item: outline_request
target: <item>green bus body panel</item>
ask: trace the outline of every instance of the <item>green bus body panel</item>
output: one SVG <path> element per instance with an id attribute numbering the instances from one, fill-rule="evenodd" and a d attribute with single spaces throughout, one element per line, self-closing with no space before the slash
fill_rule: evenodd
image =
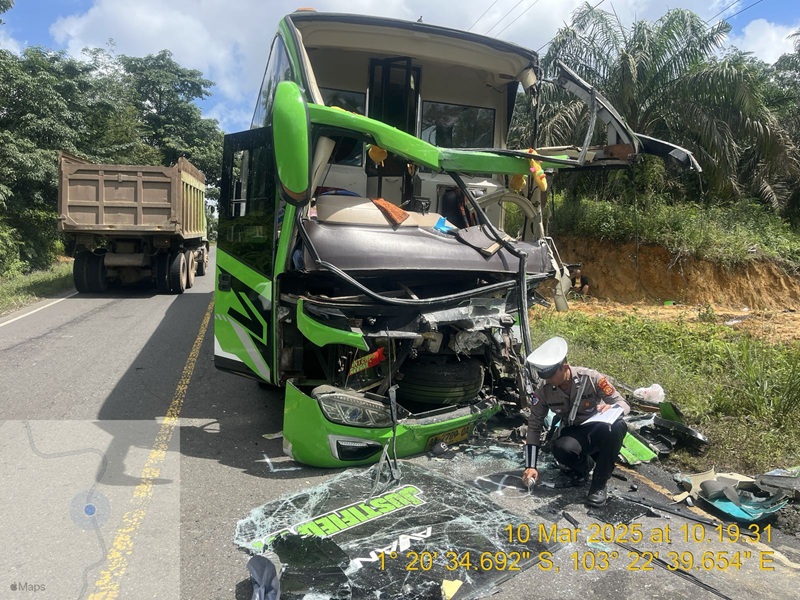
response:
<path id="1" fill-rule="evenodd" d="M 511 174 L 530 174 L 530 165 L 529 160 L 521 157 L 502 155 L 489 152 L 449 149 L 441 149 L 440 165 L 442 170 L 449 171 L 480 173 Z M 570 168 L 562 164 L 550 163 L 545 160 L 539 162 L 543 168 Z M 568 159 L 567 155 L 552 157 L 557 158 Z"/>
<path id="2" fill-rule="evenodd" d="M 371 136 L 378 145 L 422 165 L 438 171 L 455 171 L 469 173 L 521 174 L 530 174 L 530 164 L 528 159 L 522 157 L 503 155 L 487 152 L 440 148 L 393 127 L 367 117 L 339 109 L 315 104 L 308 104 L 308 112 L 312 124 L 325 125 L 346 129 Z M 543 168 L 565 168 L 565 165 L 542 161 Z"/>
<path id="3" fill-rule="evenodd" d="M 294 241 L 292 235 L 294 228 L 293 224 L 295 220 L 297 208 L 294 205 L 288 204 L 284 208 L 284 214 L 278 225 L 280 232 L 278 239 L 278 245 L 276 251 L 273 269 L 275 278 L 286 270 L 291 251 L 290 246 Z"/>
<path id="4" fill-rule="evenodd" d="M 333 456 L 328 439 L 329 435 L 356 438 L 376 442 L 384 446 L 390 443 L 392 436 L 392 428 L 363 428 L 340 425 L 328 421 L 323 414 L 316 400 L 306 395 L 290 382 L 286 385 L 283 432 L 285 441 L 291 444 L 291 455 L 297 462 L 316 467 L 345 467 L 375 463 L 380 459 L 380 453 L 364 461 L 341 461 Z M 399 423 L 397 427 L 396 448 L 398 458 L 426 452 L 429 437 L 487 419 L 502 408 L 499 404 L 490 410 L 429 424 Z"/>
<path id="5" fill-rule="evenodd" d="M 275 372 L 273 352 L 260 348 L 259 344 L 266 348 L 274 349 L 274 336 L 273 311 L 273 284 L 268 278 L 243 264 L 234 257 L 218 248 L 215 275 L 214 334 L 216 342 L 224 352 L 235 356 L 249 368 L 253 374 L 269 383 L 274 383 Z M 234 290 L 225 291 L 219 290 L 219 279 L 222 272 L 228 273 L 233 278 L 257 294 L 261 299 L 262 307 L 256 306 L 249 297 Z M 271 307 L 268 312 L 263 310 L 263 306 Z"/>
<path id="6" fill-rule="evenodd" d="M 313 343 L 320 347 L 330 344 L 341 344 L 351 346 L 366 351 L 370 348 L 362 336 L 352 331 L 345 331 L 330 327 L 318 321 L 306 314 L 303 309 L 304 303 L 301 297 L 297 304 L 297 311 L 296 315 L 298 328 L 303 335 Z"/>
<path id="7" fill-rule="evenodd" d="M 298 86 L 290 81 L 279 82 L 276 90 L 273 111 L 273 136 L 278 178 L 283 187 L 282 194 L 285 200 L 292 204 L 302 205 L 310 201 L 310 130 L 307 105 Z"/>

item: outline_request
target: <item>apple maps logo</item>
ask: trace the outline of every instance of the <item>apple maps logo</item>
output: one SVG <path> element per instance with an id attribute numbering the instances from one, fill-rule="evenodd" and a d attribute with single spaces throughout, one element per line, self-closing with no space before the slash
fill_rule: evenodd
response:
<path id="1" fill-rule="evenodd" d="M 17 582 L 15 583 L 11 583 L 10 587 L 11 591 L 18 591 L 37 592 L 42 591 L 43 593 L 46 589 L 44 584 L 25 582 Z"/>

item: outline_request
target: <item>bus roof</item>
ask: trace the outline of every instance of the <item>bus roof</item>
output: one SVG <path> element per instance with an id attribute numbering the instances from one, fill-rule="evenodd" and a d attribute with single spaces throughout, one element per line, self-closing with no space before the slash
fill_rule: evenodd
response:
<path id="1" fill-rule="evenodd" d="M 482 69 L 495 73 L 507 83 L 514 80 L 528 67 L 538 67 L 538 56 L 536 52 L 511 43 L 472 33 L 425 23 L 361 15 L 299 11 L 286 16 L 286 20 L 292 23 L 302 35 L 303 45 L 307 48 L 332 48 L 385 54 L 387 56 L 411 56 L 418 59 L 451 63 Z"/>

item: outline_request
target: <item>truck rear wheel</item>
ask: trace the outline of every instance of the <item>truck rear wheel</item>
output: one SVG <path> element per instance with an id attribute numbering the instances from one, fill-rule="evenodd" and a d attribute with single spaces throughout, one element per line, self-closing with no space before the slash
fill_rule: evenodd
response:
<path id="1" fill-rule="evenodd" d="M 186 283 L 186 289 L 193 287 L 197 265 L 195 258 L 195 254 L 193 250 L 187 250 L 184 252 L 186 263 L 187 276 Z"/>
<path id="2" fill-rule="evenodd" d="M 109 288 L 104 259 L 104 254 L 97 254 L 91 253 L 88 258 L 87 271 L 87 281 L 90 293 L 105 293 Z"/>
<path id="3" fill-rule="evenodd" d="M 90 291 L 88 280 L 88 271 L 87 273 L 89 259 L 93 254 L 87 250 L 83 250 L 76 253 L 73 268 L 73 279 L 76 290 L 80 293 L 89 293 Z"/>
<path id="4" fill-rule="evenodd" d="M 166 253 L 159 253 L 155 260 L 155 281 L 157 289 L 160 293 L 170 293 L 170 288 L 169 270 L 170 264 L 170 255 Z"/>
<path id="5" fill-rule="evenodd" d="M 184 292 L 186 288 L 187 278 L 187 271 L 186 258 L 183 252 L 178 252 L 171 255 L 171 259 L 169 273 L 169 281 L 170 291 L 173 293 L 180 294 Z"/>

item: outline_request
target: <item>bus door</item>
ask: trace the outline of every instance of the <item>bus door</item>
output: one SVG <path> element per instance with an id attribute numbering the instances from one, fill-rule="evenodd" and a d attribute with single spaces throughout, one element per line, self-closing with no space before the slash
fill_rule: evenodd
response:
<path id="1" fill-rule="evenodd" d="M 374 119 L 416 136 L 419 95 L 420 67 L 412 67 L 410 58 L 390 58 L 381 60 L 373 58 L 370 63 L 369 96 L 367 116 Z M 366 162 L 368 196 L 373 197 L 381 197 L 396 204 L 411 199 L 413 193 L 410 176 L 405 162 L 389 156 L 382 166 L 369 159 Z"/>
<path id="2" fill-rule="evenodd" d="M 282 216 L 278 206 L 277 180 L 271 126 L 228 135 L 224 137 L 223 165 L 220 195 L 215 300 L 215 367 L 240 373 L 272 383 L 274 372 L 274 342 L 272 338 L 273 283 L 276 242 Z"/>

